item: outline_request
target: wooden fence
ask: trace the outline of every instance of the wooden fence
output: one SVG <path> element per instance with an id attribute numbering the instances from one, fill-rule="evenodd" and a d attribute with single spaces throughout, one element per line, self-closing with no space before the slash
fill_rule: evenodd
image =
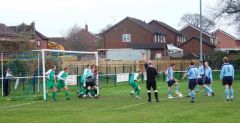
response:
<path id="1" fill-rule="evenodd" d="M 144 62 L 142 61 L 116 61 L 100 60 L 99 63 L 98 70 L 99 68 L 100 73 L 105 74 L 110 74 L 125 73 L 129 73 L 137 69 L 142 69 L 140 70 L 144 71 Z M 157 69 L 158 71 L 162 71 L 166 70 L 166 68 L 170 66 L 171 62 L 175 64 L 175 70 L 178 71 L 183 71 L 187 69 L 191 60 L 153 60 L 152 62 Z M 95 64 L 95 61 L 62 61 L 62 67 L 69 67 L 71 71 L 69 72 L 76 74 L 81 74 L 86 66 L 88 64 L 93 65 L 91 64 Z M 194 60 L 195 63 L 197 63 L 197 60 Z"/>

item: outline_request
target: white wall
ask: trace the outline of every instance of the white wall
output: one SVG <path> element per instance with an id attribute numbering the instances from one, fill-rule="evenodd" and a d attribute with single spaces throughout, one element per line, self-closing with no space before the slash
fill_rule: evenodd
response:
<path id="1" fill-rule="evenodd" d="M 142 58 L 142 53 L 143 53 L 148 57 L 146 58 L 150 59 L 151 52 L 150 50 L 138 49 L 108 49 L 106 53 L 106 58 L 112 60 L 141 60 Z"/>

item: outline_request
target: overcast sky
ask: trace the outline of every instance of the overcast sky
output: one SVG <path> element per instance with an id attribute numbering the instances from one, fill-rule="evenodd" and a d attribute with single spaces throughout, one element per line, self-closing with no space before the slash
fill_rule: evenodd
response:
<path id="1" fill-rule="evenodd" d="M 47 36 L 62 36 L 70 26 L 71 27 L 76 24 L 81 25 L 79 26 L 84 27 L 85 23 L 89 25 L 89 30 L 94 33 L 97 33 L 108 24 L 113 24 L 118 22 L 123 19 L 127 16 L 132 17 L 143 20 L 147 22 L 153 19 L 159 20 L 164 22 L 178 29 L 181 28 L 178 24 L 182 15 L 186 13 L 199 13 L 199 0 L 0 0 L 1 5 L 0 10 L 0 22 L 9 25 L 18 25 L 24 22 L 25 23 L 29 24 L 34 20 L 36 24 L 36 29 L 42 33 Z M 203 0 L 203 14 L 208 14 L 209 8 L 213 7 L 217 0 Z M 220 25 L 220 29 L 221 28 L 232 34 L 236 36 L 235 33 L 231 27 Z"/>

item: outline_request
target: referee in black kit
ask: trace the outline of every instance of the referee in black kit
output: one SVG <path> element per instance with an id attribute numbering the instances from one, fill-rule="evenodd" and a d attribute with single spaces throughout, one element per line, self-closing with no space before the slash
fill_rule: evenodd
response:
<path id="1" fill-rule="evenodd" d="M 158 99 L 158 94 L 156 82 L 156 78 L 157 74 L 158 74 L 156 69 L 153 65 L 152 61 L 148 61 L 148 63 L 146 57 L 145 58 L 144 54 L 142 54 L 142 57 L 145 63 L 144 64 L 146 70 L 147 76 L 147 80 L 146 85 L 148 96 L 148 102 L 151 102 L 151 87 L 154 91 L 154 95 L 155 95 L 156 102 L 160 102 L 159 97 Z"/>

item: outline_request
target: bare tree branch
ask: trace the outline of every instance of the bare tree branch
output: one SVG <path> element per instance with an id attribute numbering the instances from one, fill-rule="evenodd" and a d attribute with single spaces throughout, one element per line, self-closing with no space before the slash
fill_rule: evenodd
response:
<path id="1" fill-rule="evenodd" d="M 184 15 L 183 15 L 179 24 L 180 25 L 184 25 L 184 26 L 188 24 L 191 24 L 197 27 L 200 27 L 200 21 L 199 17 L 200 15 L 195 13 L 195 14 L 188 13 Z M 202 26 L 203 30 L 208 31 L 212 30 L 214 29 L 216 24 L 215 23 L 215 22 L 207 17 L 203 16 L 202 21 Z"/>

